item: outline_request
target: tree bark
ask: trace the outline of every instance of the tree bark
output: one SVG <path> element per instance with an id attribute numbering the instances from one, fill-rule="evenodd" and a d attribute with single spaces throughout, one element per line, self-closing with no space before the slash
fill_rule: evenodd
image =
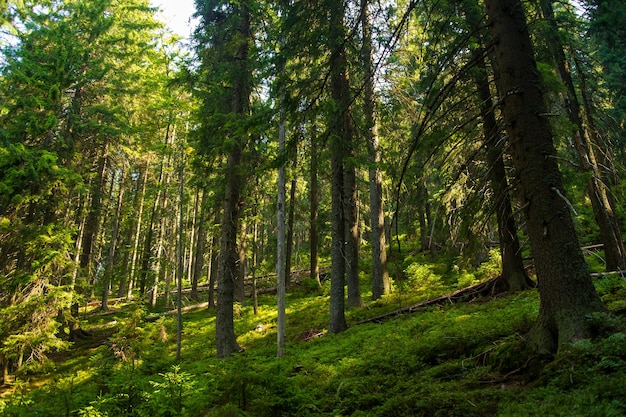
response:
<path id="1" fill-rule="evenodd" d="M 485 0 L 490 20 L 489 27 L 495 43 L 495 59 L 499 69 L 498 88 L 500 94 L 513 162 L 519 179 L 531 249 L 537 273 L 540 296 L 540 307 L 538 319 L 530 334 L 530 342 L 540 353 L 555 353 L 560 346 L 590 336 L 590 329 L 586 314 L 605 310 L 594 287 L 577 239 L 570 211 L 570 204 L 565 195 L 554 148 L 550 124 L 547 120 L 540 79 L 522 5 L 519 0 Z"/>
<path id="2" fill-rule="evenodd" d="M 289 288 L 291 283 L 291 274 L 292 266 L 291 268 L 292 259 L 294 236 L 294 226 L 295 206 L 295 202 L 297 181 L 296 177 L 297 157 L 297 150 L 296 150 L 292 166 L 292 178 L 290 186 L 290 192 L 289 207 L 287 219 L 287 229 L 285 257 L 285 282 L 286 288 Z"/>
<path id="3" fill-rule="evenodd" d="M 363 40 L 362 53 L 362 62 L 365 80 L 364 85 L 364 108 L 366 127 L 366 136 L 369 152 L 369 177 L 371 244 L 372 248 L 372 299 L 376 300 L 390 292 L 390 281 L 386 265 L 387 259 L 384 221 L 382 175 L 380 169 L 381 157 L 377 123 L 375 113 L 375 101 L 374 80 L 375 74 L 372 56 L 372 44 L 370 18 L 367 0 L 361 0 L 361 24 Z"/>
<path id="4" fill-rule="evenodd" d="M 346 273 L 346 278 L 348 289 L 347 307 L 352 308 L 363 307 L 364 303 L 361 296 L 359 277 L 359 239 L 358 216 L 356 177 L 356 168 L 354 165 L 354 152 L 351 148 L 349 160 L 346 164 L 344 170 L 344 199 L 343 206 L 345 214 L 344 217 L 346 223 L 345 230 L 346 235 L 345 239 Z"/>
<path id="5" fill-rule="evenodd" d="M 309 231 L 310 253 L 310 278 L 320 284 L 319 269 L 319 255 L 318 250 L 319 246 L 318 235 L 318 161 L 317 133 L 313 127 L 311 137 L 310 184 L 310 212 Z"/>
<path id="6" fill-rule="evenodd" d="M 191 293 L 191 298 L 198 301 L 198 295 L 197 286 L 205 266 L 205 249 L 207 236 L 206 229 L 206 212 L 207 198 L 208 194 L 206 190 L 202 190 L 202 194 L 197 222 L 198 224 L 194 251 L 195 259 L 193 263 L 192 280 L 191 284 L 192 288 Z"/>
<path id="7" fill-rule="evenodd" d="M 626 268 L 626 251 L 621 236 L 619 225 L 609 199 L 610 191 L 607 184 L 602 180 L 602 173 L 597 162 L 590 133 L 583 124 L 581 114 L 580 106 L 572 77 L 562 44 L 558 35 L 558 27 L 550 0 L 541 0 L 540 3 L 543 15 L 549 25 L 547 35 L 549 47 L 553 55 L 559 75 L 567 91 L 564 101 L 567 109 L 569 121 L 577 128 L 573 133 L 573 141 L 584 171 L 591 173 L 587 186 L 587 194 L 591 202 L 595 220 L 599 227 L 601 240 L 604 245 L 605 258 L 607 271 L 622 270 Z"/>
<path id="8" fill-rule="evenodd" d="M 494 109 L 483 46 L 474 48 L 473 55 L 477 69 L 474 73 L 474 81 L 476 85 L 480 104 L 480 112 L 483 125 L 483 133 L 487 151 L 488 177 L 494 196 L 495 207 L 502 264 L 501 278 L 502 290 L 515 292 L 534 287 L 534 283 L 528 276 L 524 268 L 517 228 L 513 214 L 508 181 L 503 157 L 504 149 L 504 140 L 500 137 L 500 133 L 494 113 Z M 476 0 L 466 4 L 466 15 L 472 31 L 480 37 L 481 18 L 476 7 Z M 485 44 L 481 38 L 479 45 Z"/>
<path id="9" fill-rule="evenodd" d="M 347 258 L 346 248 L 347 224 L 345 203 L 349 203 L 346 188 L 345 164 L 352 138 L 352 128 L 349 110 L 350 104 L 350 94 L 347 70 L 347 61 L 344 47 L 345 31 L 344 17 L 345 11 L 343 2 L 329 2 L 330 9 L 329 48 L 331 56 L 330 68 L 331 68 L 330 80 L 331 96 L 337 109 L 331 115 L 332 120 L 331 131 L 331 194 L 332 204 L 331 215 L 332 231 L 331 264 L 330 314 L 329 333 L 339 333 L 347 328 L 345 317 L 345 290 Z"/>
<path id="10" fill-rule="evenodd" d="M 116 208 L 114 215 L 109 246 L 109 250 L 105 267 L 102 297 L 101 300 L 101 311 L 108 311 L 108 300 L 109 292 L 113 277 L 113 270 L 117 247 L 119 226 L 124 195 L 125 171 L 123 167 L 120 175 L 119 186 Z"/>
<path id="11" fill-rule="evenodd" d="M 277 357 L 283 357 L 285 352 L 286 316 L 286 287 L 287 283 L 286 272 L 285 227 L 286 193 L 286 177 L 285 162 L 283 156 L 285 152 L 286 132 L 286 123 L 285 110 L 283 106 L 280 113 L 279 138 L 279 154 L 282 160 L 278 170 L 277 220 L 277 253 L 276 262 L 277 284 Z M 284 66 L 280 71 L 284 73 Z M 284 105 L 284 97 L 283 99 L 281 105 Z"/>
<path id="12" fill-rule="evenodd" d="M 234 300 L 235 282 L 238 276 L 237 234 L 239 229 L 242 201 L 241 191 L 244 184 L 244 173 L 242 167 L 242 160 L 243 152 L 247 138 L 247 133 L 232 131 L 230 139 L 232 143 L 227 158 L 227 164 L 224 177 L 225 189 L 221 227 L 218 285 L 218 298 L 216 316 L 216 337 L 217 357 L 222 358 L 230 357 L 234 353 L 242 350 L 237 343 L 234 328 Z M 249 6 L 248 2 L 240 2 L 235 7 L 237 27 L 236 32 L 232 34 L 236 47 L 233 64 L 238 75 L 233 81 L 230 112 L 243 118 L 248 117 L 251 86 L 249 78 L 250 72 L 248 65 L 249 44 L 252 38 Z"/>

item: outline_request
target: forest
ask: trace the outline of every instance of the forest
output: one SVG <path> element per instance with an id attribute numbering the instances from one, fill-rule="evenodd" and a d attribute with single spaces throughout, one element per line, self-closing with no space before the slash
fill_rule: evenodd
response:
<path id="1" fill-rule="evenodd" d="M 626 416 L 626 251 L 623 242 L 626 160 L 626 2 L 622 0 L 237 0 L 197 0 L 192 37 L 183 39 L 168 30 L 163 14 L 147 0 L 0 0 L 0 415 L 5 416 L 584 416 Z"/>

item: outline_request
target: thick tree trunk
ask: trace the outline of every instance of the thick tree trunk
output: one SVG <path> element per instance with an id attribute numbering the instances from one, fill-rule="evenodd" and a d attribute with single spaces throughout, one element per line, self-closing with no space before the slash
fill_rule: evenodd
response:
<path id="1" fill-rule="evenodd" d="M 540 296 L 540 307 L 538 320 L 531 332 L 530 340 L 539 352 L 552 353 L 564 344 L 587 337 L 590 333 L 589 323 L 585 316 L 591 312 L 604 311 L 604 307 L 596 292 L 578 242 L 570 211 L 570 204 L 565 195 L 552 138 L 551 128 L 546 113 L 538 71 L 522 5 L 519 0 L 485 0 L 490 20 L 489 28 L 495 43 L 495 59 L 499 69 L 497 84 L 503 106 L 503 113 L 507 128 L 512 159 L 520 182 L 521 196 L 524 202 L 528 233 L 537 274 Z"/>
<path id="2" fill-rule="evenodd" d="M 573 133 L 574 144 L 584 170 L 591 174 L 587 187 L 587 194 L 591 202 L 595 220 L 599 227 L 601 240 L 604 245 L 607 271 L 622 270 L 626 268 L 626 253 L 621 236 L 621 232 L 609 199 L 610 191 L 607 184 L 602 180 L 602 173 L 597 162 L 590 134 L 583 124 L 581 114 L 580 106 L 572 77 L 562 44 L 558 32 L 558 27 L 550 0 L 540 0 L 541 7 L 544 17 L 549 24 L 548 33 L 548 43 L 553 55 L 559 75 L 567 90 L 565 101 L 569 120 L 577 128 Z"/>
<path id="3" fill-rule="evenodd" d="M 345 164 L 352 141 L 352 123 L 349 108 L 351 103 L 348 77 L 347 72 L 347 61 L 344 48 L 345 30 L 344 18 L 345 12 L 343 2 L 330 2 L 330 9 L 329 48 L 331 55 L 330 66 L 331 70 L 330 81 L 331 95 L 337 109 L 331 115 L 332 120 L 331 133 L 331 197 L 332 201 L 331 218 L 332 228 L 330 310 L 329 332 L 338 333 L 348 328 L 345 319 L 345 290 L 347 258 L 346 248 L 347 224 L 345 203 L 349 203 L 347 194 L 352 190 L 346 190 L 345 169 Z"/>
<path id="4" fill-rule="evenodd" d="M 501 279 L 503 290 L 508 291 L 519 291 L 534 287 L 534 283 L 528 276 L 524 268 L 516 223 L 514 217 L 509 192 L 509 188 L 503 156 L 504 150 L 504 140 L 500 137 L 500 133 L 494 113 L 494 111 L 483 47 L 476 47 L 473 52 L 473 56 L 476 63 L 477 70 L 474 74 L 474 81 L 476 85 L 480 104 L 480 111 L 483 124 L 483 133 L 487 150 L 487 160 L 490 186 L 494 194 L 495 207 L 502 264 Z M 466 4 L 466 15 L 472 31 L 480 37 L 481 17 L 476 10 L 476 0 Z M 485 44 L 481 40 L 480 45 Z"/>
<path id="5" fill-rule="evenodd" d="M 233 310 L 235 290 L 235 284 L 238 278 L 238 264 L 239 256 L 237 248 L 237 237 L 240 213 L 241 197 L 239 191 L 241 187 L 241 176 L 238 172 L 241 162 L 241 139 L 229 156 L 225 176 L 225 191 L 221 227 L 220 250 L 217 284 L 216 338 L 217 354 L 219 358 L 229 357 L 233 353 L 241 350 L 236 340 L 234 329 L 234 314 Z"/>
<path id="6" fill-rule="evenodd" d="M 234 302 L 235 282 L 238 276 L 238 267 L 237 234 L 239 230 L 239 221 L 241 213 L 242 199 L 241 192 L 244 185 L 244 174 L 242 167 L 242 156 L 248 134 L 233 130 L 231 138 L 232 144 L 228 153 L 224 180 L 225 186 L 221 228 L 218 285 L 218 295 L 216 317 L 216 337 L 217 357 L 222 358 L 230 357 L 233 353 L 242 350 L 237 343 L 234 328 Z M 232 40 L 236 45 L 236 53 L 233 57 L 238 77 L 233 80 L 230 111 L 239 117 L 244 118 L 248 116 L 251 87 L 249 77 L 248 59 L 249 45 L 252 39 L 249 3 L 245 1 L 236 4 L 236 11 L 237 29 Z"/>
<path id="7" fill-rule="evenodd" d="M 369 181 L 371 242 L 372 252 L 372 299 L 376 300 L 390 292 L 390 281 L 386 265 L 387 259 L 384 221 L 382 175 L 380 169 L 381 157 L 377 124 L 375 114 L 374 68 L 372 56 L 372 46 L 370 18 L 367 0 L 361 0 L 361 25 L 363 38 L 362 55 L 362 64 L 365 78 L 364 89 L 364 107 L 366 127 L 366 135 L 369 152 Z"/>

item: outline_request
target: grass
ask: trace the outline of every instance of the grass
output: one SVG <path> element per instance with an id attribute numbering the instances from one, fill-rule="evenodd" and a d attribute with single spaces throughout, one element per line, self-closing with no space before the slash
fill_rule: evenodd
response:
<path id="1" fill-rule="evenodd" d="M 217 360 L 214 342 L 214 312 L 205 309 L 185 314 L 182 361 L 175 363 L 175 317 L 164 317 L 153 323 L 144 322 L 145 311 L 134 304 L 122 306 L 114 316 L 87 315 L 84 326 L 95 331 L 94 337 L 75 346 L 52 361 L 24 373 L 0 401 L 0 415 L 9 416 L 423 416 L 626 416 L 623 388 L 626 383 L 626 337 L 622 315 L 626 290 L 625 280 L 617 275 L 595 280 L 606 304 L 619 314 L 614 317 L 598 315 L 590 318 L 598 330 L 598 338 L 581 341 L 564 349 L 549 363 L 541 362 L 526 351 L 523 338 L 537 317 L 538 294 L 532 291 L 452 305 L 438 306 L 378 323 L 353 326 L 341 334 L 312 337 L 325 332 L 328 319 L 328 290 L 313 291 L 296 287 L 288 295 L 287 352 L 284 358 L 276 358 L 276 316 L 274 296 L 259 296 L 259 312 L 255 316 L 251 306 L 236 306 L 236 334 L 245 352 L 227 360 Z M 364 308 L 346 312 L 349 324 L 419 301 L 434 290 L 414 277 L 394 284 L 397 292 Z M 459 281 L 481 279 L 441 265 L 430 265 L 427 271 L 413 266 L 440 290 L 455 289 Z"/>

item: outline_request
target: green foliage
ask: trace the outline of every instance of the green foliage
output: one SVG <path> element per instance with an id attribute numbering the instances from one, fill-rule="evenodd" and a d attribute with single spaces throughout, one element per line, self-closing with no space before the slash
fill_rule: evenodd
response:
<path id="1" fill-rule="evenodd" d="M 179 365 L 173 365 L 170 372 L 163 373 L 159 374 L 161 381 L 149 381 L 152 388 L 146 399 L 147 415 L 154 416 L 175 416 L 186 415 L 184 404 L 191 393 L 194 386 L 193 376 L 190 374 L 181 370 Z"/>

